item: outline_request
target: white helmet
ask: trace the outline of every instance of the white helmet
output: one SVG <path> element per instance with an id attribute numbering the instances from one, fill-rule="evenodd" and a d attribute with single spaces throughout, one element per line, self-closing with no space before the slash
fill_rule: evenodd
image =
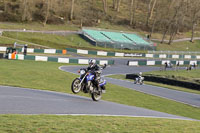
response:
<path id="1" fill-rule="evenodd" d="M 94 67 L 96 63 L 96 60 L 94 59 L 90 59 L 89 61 L 89 65 L 90 67 Z"/>
<path id="2" fill-rule="evenodd" d="M 139 72 L 139 75 L 142 75 L 142 72 Z"/>

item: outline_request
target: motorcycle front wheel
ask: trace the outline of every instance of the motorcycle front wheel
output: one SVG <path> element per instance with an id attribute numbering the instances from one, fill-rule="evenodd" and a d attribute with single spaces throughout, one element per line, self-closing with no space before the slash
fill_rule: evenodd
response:
<path id="1" fill-rule="evenodd" d="M 80 81 L 81 83 L 80 79 L 76 78 L 72 83 L 71 88 L 72 92 L 75 94 L 79 93 L 81 89 Z"/>
<path id="2" fill-rule="evenodd" d="M 101 99 L 102 95 L 102 91 L 97 91 L 96 93 L 96 91 L 92 93 L 91 96 L 94 102 L 95 101 L 99 101 Z"/>

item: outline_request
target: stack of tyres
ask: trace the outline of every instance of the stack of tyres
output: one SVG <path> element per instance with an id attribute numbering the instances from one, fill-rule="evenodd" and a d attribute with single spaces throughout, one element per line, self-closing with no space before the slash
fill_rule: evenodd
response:
<path id="1" fill-rule="evenodd" d="M 1 60 L 4 56 L 4 54 L 2 53 L 0 53 L 0 58 Z"/>

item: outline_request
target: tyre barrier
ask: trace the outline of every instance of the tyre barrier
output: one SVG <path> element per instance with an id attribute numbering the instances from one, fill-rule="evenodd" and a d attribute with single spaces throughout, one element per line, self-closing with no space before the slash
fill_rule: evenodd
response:
<path id="1" fill-rule="evenodd" d="M 4 58 L 4 54 L 2 53 L 0 53 L 0 59 Z"/>
<path id="2" fill-rule="evenodd" d="M 176 80 L 174 79 L 165 78 L 161 77 L 158 77 L 150 75 L 145 75 L 143 76 L 145 80 L 145 81 L 149 81 L 159 83 L 170 85 L 182 87 L 191 89 L 195 90 L 199 90 L 200 92 L 200 84 L 196 83 L 189 82 Z M 139 76 L 136 74 L 126 74 L 126 79 L 134 79 Z M 199 82 L 200 82 L 200 81 L 196 81 Z"/>
<path id="3" fill-rule="evenodd" d="M 14 54 L 9 54 L 8 57 L 8 59 L 19 60 L 29 60 L 42 61 L 46 61 L 46 62 L 48 61 L 62 63 L 67 63 L 82 64 L 88 64 L 89 59 L 74 59 L 59 57 L 54 57 L 40 56 L 26 55 L 20 54 L 16 54 L 12 53 Z M 112 65 L 114 64 L 114 60 L 97 60 L 97 64 L 102 65 L 106 64 L 108 65 Z"/>

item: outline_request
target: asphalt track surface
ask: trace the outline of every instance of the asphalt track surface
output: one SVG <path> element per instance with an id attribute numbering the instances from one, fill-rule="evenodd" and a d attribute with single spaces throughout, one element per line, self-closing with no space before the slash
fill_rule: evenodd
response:
<path id="1" fill-rule="evenodd" d="M 68 115 L 91 115 L 120 116 L 141 117 L 162 118 L 175 119 L 190 120 L 194 120 L 189 118 L 169 114 L 151 110 L 137 107 L 124 105 L 106 101 L 100 100 L 99 102 L 95 102 L 90 98 L 70 94 L 48 91 L 31 89 L 27 88 L 12 87 L 4 86 L 0 86 L 0 114 L 45 114 Z M 140 67 L 130 67 L 122 65 L 122 66 L 115 65 L 111 67 L 108 66 L 104 71 L 104 75 L 128 73 L 133 72 L 155 70 L 159 68 L 155 67 Z M 145 90 L 145 85 L 139 86 L 141 85 L 135 85 L 131 82 L 107 78 L 106 79 L 108 82 L 126 87 L 132 89 L 138 89 L 139 92 Z M 65 71 L 71 72 L 72 73 L 76 73 L 78 69 L 84 66 L 62 66 L 58 69 Z M 156 87 L 150 86 L 154 89 Z M 148 86 L 149 91 L 150 90 Z"/>
<path id="2" fill-rule="evenodd" d="M 115 116 L 119 116 L 142 117 L 165 118 L 172 119 L 193 120 L 193 119 L 177 116 L 169 114 L 151 110 L 141 108 L 137 107 L 129 106 L 101 100 L 102 101 L 96 102 L 92 101 L 90 98 L 74 95 L 63 93 L 47 91 L 30 89 L 26 88 L 12 87 L 4 86 L 0 86 L 0 114 L 45 114 L 68 115 L 96 115 Z"/>

